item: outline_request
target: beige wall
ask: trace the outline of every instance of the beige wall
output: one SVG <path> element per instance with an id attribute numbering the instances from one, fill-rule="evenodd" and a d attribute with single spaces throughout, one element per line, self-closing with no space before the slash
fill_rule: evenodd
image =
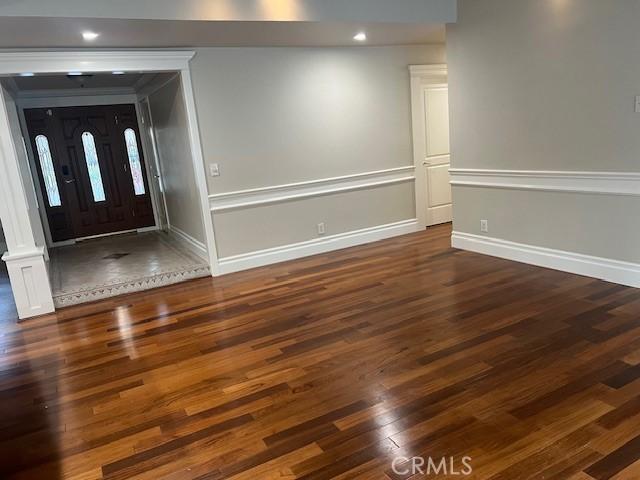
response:
<path id="1" fill-rule="evenodd" d="M 222 176 L 208 179 L 210 190 L 216 193 L 323 178 L 407 165 L 411 163 L 410 99 L 408 65 L 415 63 L 444 63 L 444 48 L 439 46 L 362 48 L 221 48 L 199 49 L 192 63 L 192 72 L 203 145 L 205 161 L 220 163 Z"/>
<path id="2" fill-rule="evenodd" d="M 447 55 L 449 68 L 452 168 L 631 172 L 640 172 L 640 114 L 634 114 L 634 96 L 640 94 L 640 63 L 634 61 L 640 39 L 636 19 L 640 17 L 640 3 L 633 0 L 604 1 L 600 0 L 459 0 L 459 23 L 447 26 Z M 490 237 L 622 260 L 639 261 L 640 229 L 637 222 L 640 203 L 639 197 L 522 191 L 503 189 L 456 187 L 454 191 L 454 228 L 459 231 L 479 234 L 480 219 L 490 219 Z"/>
<path id="3" fill-rule="evenodd" d="M 404 47 L 314 48 L 219 48 L 199 49 L 192 63 L 192 74 L 204 153 L 205 163 L 219 163 L 221 177 L 207 177 L 210 193 L 220 193 L 335 177 L 411 165 L 412 159 L 409 64 L 445 63 L 444 46 L 409 46 Z M 316 223 L 326 222 L 328 235 L 415 218 L 412 184 L 405 184 L 387 188 L 374 188 L 343 195 L 332 195 L 225 212 L 213 216 L 219 252 L 221 257 L 317 238 Z"/>
<path id="4" fill-rule="evenodd" d="M 373 189 L 348 192 L 302 200 L 283 202 L 277 206 L 269 205 L 218 213 L 214 217 L 218 247 L 225 257 L 309 240 L 317 237 L 317 223 L 324 222 L 327 227 L 327 236 L 395 222 L 415 218 L 415 209 L 413 185 L 407 183 L 382 187 Z M 242 235 L 235 232 L 245 232 Z"/>
<path id="5" fill-rule="evenodd" d="M 634 96 L 640 94 L 640 63 L 634 61 L 640 37 L 636 21 L 640 16 L 640 3 L 634 0 L 603 1 L 599 0 L 461 0 L 459 23 L 447 26 L 447 46 L 451 93 L 452 145 L 455 167 L 569 170 L 640 171 L 638 156 L 640 149 L 640 115 L 634 113 Z"/>
<path id="6" fill-rule="evenodd" d="M 640 263 L 640 201 L 635 197 L 568 193 L 562 192 L 542 192 L 488 188 L 453 187 L 454 207 L 454 223 L 456 231 L 479 234 L 479 219 L 488 219 L 490 227 L 489 236 L 520 243 L 624 261 Z"/>
<path id="7" fill-rule="evenodd" d="M 149 96 L 149 103 L 153 122 L 159 162 L 163 176 L 168 219 L 171 226 L 176 227 L 200 242 L 205 242 L 204 229 L 201 212 L 199 193 L 196 185 L 189 139 L 187 116 L 184 104 L 180 77 L 176 76 L 173 80 L 169 82 Z"/>

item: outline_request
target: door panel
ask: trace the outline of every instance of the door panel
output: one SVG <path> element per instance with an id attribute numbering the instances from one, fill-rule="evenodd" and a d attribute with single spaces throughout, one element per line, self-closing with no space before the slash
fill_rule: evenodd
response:
<path id="1" fill-rule="evenodd" d="M 452 221 L 452 201 L 449 172 L 450 162 L 449 117 L 448 100 L 448 87 L 443 85 L 425 87 L 423 91 L 424 95 L 424 107 L 426 156 L 424 162 L 427 180 L 426 184 L 427 190 L 427 225 L 433 225 Z"/>
<path id="2" fill-rule="evenodd" d="M 147 180 L 147 175 L 137 118 L 134 105 L 120 105 L 113 107 L 115 120 L 114 125 L 114 135 L 118 138 L 119 152 L 123 159 L 122 170 L 125 184 L 124 189 L 128 192 L 128 196 L 132 201 L 133 214 L 138 223 L 154 226 L 155 222 L 151 199 L 151 194 Z M 127 148 L 127 131 L 131 131 L 130 137 L 134 142 L 130 149 Z M 140 191 L 136 193 L 136 184 L 134 177 L 137 181 Z"/>
<path id="3" fill-rule="evenodd" d="M 38 134 L 44 134 L 53 143 L 52 152 L 54 167 L 61 191 L 62 205 L 55 207 L 47 205 L 47 213 L 53 240 L 60 241 L 145 227 L 154 225 L 152 205 L 148 193 L 136 196 L 133 189 L 123 132 L 124 128 L 118 124 L 121 116 L 129 122 L 135 121 L 135 107 L 131 105 L 72 107 L 45 109 L 29 109 L 24 112 L 32 144 Z M 42 167 L 37 165 L 42 187 L 44 183 Z M 140 148 L 140 168 L 145 169 Z"/>
<path id="4" fill-rule="evenodd" d="M 452 200 L 451 189 L 449 184 L 450 180 L 449 171 L 449 164 L 443 164 L 441 165 L 428 167 L 428 184 L 429 206 L 434 207 L 451 204 Z"/>
<path id="5" fill-rule="evenodd" d="M 51 110 L 40 109 L 25 112 L 26 117 L 29 128 L 29 132 L 38 172 L 38 181 L 40 186 L 51 233 L 53 240 L 73 238 L 74 233 L 73 222 L 68 207 L 70 200 L 67 194 L 67 185 L 65 181 L 70 176 L 70 167 L 67 162 L 61 161 L 65 154 L 62 145 L 58 145 L 56 136 L 51 133 Z M 51 171 L 47 167 L 43 167 L 43 162 L 48 163 L 46 157 L 49 157 L 53 167 Z M 54 201 L 50 200 L 48 190 L 54 191 Z M 46 140 L 38 144 L 38 136 Z M 43 176 L 43 169 L 49 172 Z"/>
<path id="6" fill-rule="evenodd" d="M 426 133 L 427 157 L 446 155 L 450 154 L 449 127 L 448 94 L 448 87 L 438 87 L 436 88 L 427 88 L 425 91 L 425 110 L 427 118 L 426 127 Z"/>

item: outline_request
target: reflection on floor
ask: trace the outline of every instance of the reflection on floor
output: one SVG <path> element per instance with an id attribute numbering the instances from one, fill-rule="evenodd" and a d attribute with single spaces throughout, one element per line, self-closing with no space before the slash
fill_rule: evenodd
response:
<path id="1" fill-rule="evenodd" d="M 119 235 L 86 241 L 74 245 L 51 249 L 50 273 L 55 306 L 60 307 L 93 301 L 122 294 L 135 292 L 172 284 L 191 279 L 209 275 L 209 267 L 204 260 L 193 254 L 162 232 L 151 232 L 147 233 Z"/>
<path id="2" fill-rule="evenodd" d="M 273 480 L 277 479 L 334 480 L 478 480 L 640 480 L 640 290 L 450 248 L 451 226 L 439 226 L 417 233 L 321 255 L 75 307 L 19 323 L 0 321 L 0 479 L 67 480 Z M 412 458 L 426 459 L 422 470 L 411 476 Z M 474 471 L 465 470 L 463 457 Z"/>

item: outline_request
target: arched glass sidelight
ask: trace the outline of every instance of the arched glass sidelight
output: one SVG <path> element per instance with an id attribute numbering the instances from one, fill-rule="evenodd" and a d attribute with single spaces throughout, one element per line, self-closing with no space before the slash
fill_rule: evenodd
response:
<path id="1" fill-rule="evenodd" d="M 91 133 L 85 131 L 82 135 L 82 140 L 87 168 L 94 200 L 96 202 L 106 201 L 106 198 L 97 153 L 94 137 Z"/>
<path id="2" fill-rule="evenodd" d="M 42 174 L 47 195 L 48 202 L 50 207 L 56 207 L 61 206 L 61 200 L 60 196 L 49 143 L 47 137 L 43 135 L 38 135 L 35 140 Z"/>
<path id="3" fill-rule="evenodd" d="M 144 182 L 137 141 L 137 137 L 134 130 L 130 128 L 127 128 L 124 133 L 127 152 L 134 189 L 135 195 L 145 195 L 145 190 Z"/>

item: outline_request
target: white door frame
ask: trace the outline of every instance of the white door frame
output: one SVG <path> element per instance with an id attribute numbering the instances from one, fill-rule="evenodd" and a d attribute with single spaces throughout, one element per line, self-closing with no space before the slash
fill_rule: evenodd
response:
<path id="1" fill-rule="evenodd" d="M 427 172 L 424 164 L 427 154 L 426 135 L 426 118 L 424 114 L 424 87 L 428 85 L 448 85 L 448 73 L 446 64 L 437 64 L 435 65 L 410 65 L 412 120 L 413 144 L 413 152 L 415 172 L 415 189 L 416 215 L 419 228 L 425 229 L 428 224 L 428 187 Z"/>
<path id="2" fill-rule="evenodd" d="M 194 51 L 155 50 L 139 51 L 79 51 L 54 52 L 38 51 L 20 51 L 0 53 L 0 76 L 15 76 L 23 73 L 64 74 L 77 71 L 97 73 L 107 73 L 118 71 L 137 73 L 148 72 L 178 71 L 182 77 L 184 102 L 186 108 L 193 167 L 200 199 L 209 263 L 213 275 L 217 275 L 219 271 L 212 219 L 209 208 L 208 191 L 189 64 L 194 55 Z M 7 265 L 20 319 L 54 311 L 43 247 L 36 244 L 28 216 L 28 207 L 19 170 L 18 158 L 11 134 L 4 99 L 0 98 L 0 186 L 0 216 L 7 241 L 8 252 L 2 257 Z"/>

